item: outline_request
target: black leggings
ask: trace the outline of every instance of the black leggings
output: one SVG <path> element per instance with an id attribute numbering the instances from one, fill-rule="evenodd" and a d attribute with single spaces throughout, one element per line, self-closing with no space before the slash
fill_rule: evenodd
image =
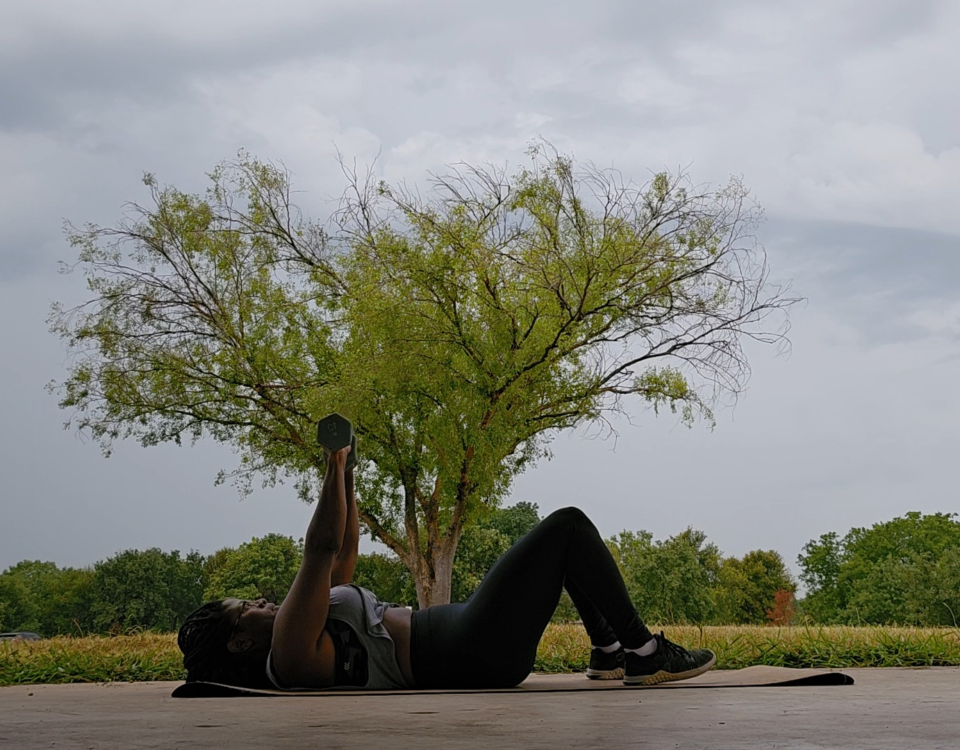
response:
<path id="1" fill-rule="evenodd" d="M 579 509 L 570 507 L 552 513 L 504 554 L 467 602 L 435 606 L 413 612 L 411 640 L 412 667 L 417 688 L 490 688 L 515 686 L 528 676 L 533 666 L 539 641 L 557 606 L 563 587 L 569 592 L 593 645 L 605 646 L 619 640 L 626 648 L 638 648 L 653 638 L 631 602 L 619 570 L 594 524 Z"/>

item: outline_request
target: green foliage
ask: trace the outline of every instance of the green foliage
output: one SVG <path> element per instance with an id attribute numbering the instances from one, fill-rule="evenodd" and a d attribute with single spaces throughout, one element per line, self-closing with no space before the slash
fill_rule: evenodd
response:
<path id="1" fill-rule="evenodd" d="M 537 504 L 521 502 L 513 506 L 489 509 L 476 522 L 465 530 L 458 546 L 453 569 L 452 602 L 465 602 L 481 583 L 487 572 L 513 544 L 532 529 L 540 520 Z"/>
<path id="2" fill-rule="evenodd" d="M 95 574 L 92 569 L 63 568 L 50 595 L 46 597 L 40 613 L 40 619 L 45 635 L 77 635 L 94 631 L 94 626 L 91 614 L 92 591 Z"/>
<path id="3" fill-rule="evenodd" d="M 63 634 L 85 633 L 93 628 L 89 610 L 90 591 L 93 575 L 92 571 L 87 569 L 60 568 L 53 562 L 23 561 L 5 570 L 0 577 L 0 630 L 27 630 L 48 637 Z"/>
<path id="4" fill-rule="evenodd" d="M 493 509 L 478 525 L 479 527 L 495 529 L 509 540 L 511 546 L 528 533 L 542 520 L 537 504 L 522 501 L 510 506 Z"/>
<path id="5" fill-rule="evenodd" d="M 4 573 L 0 578 L 0 631 L 28 630 L 35 629 L 39 626 L 29 592 L 25 584 L 20 578 Z"/>
<path id="6" fill-rule="evenodd" d="M 816 622 L 827 623 L 836 621 L 839 612 L 842 608 L 839 578 L 842 560 L 842 544 L 836 532 L 830 532 L 820 536 L 818 540 L 812 540 L 805 545 L 797 561 L 801 567 L 800 579 L 807 586 L 807 593 L 802 603 L 802 613 Z"/>
<path id="7" fill-rule="evenodd" d="M 775 551 L 756 550 L 746 554 L 743 558 L 729 557 L 723 560 L 720 567 L 718 581 L 718 621 L 730 624 L 762 624 L 768 621 L 767 613 L 774 607 L 778 591 L 795 592 L 796 585 L 781 556 Z"/>
<path id="8" fill-rule="evenodd" d="M 203 598 L 208 601 L 226 598 L 254 599 L 263 598 L 276 603 L 282 602 L 294 580 L 302 559 L 302 543 L 295 542 L 291 537 L 275 534 L 268 534 L 261 538 L 256 537 L 236 549 L 224 548 L 207 559 L 203 567 L 204 579 Z"/>
<path id="9" fill-rule="evenodd" d="M 666 540 L 654 542 L 651 534 L 645 531 L 633 532 L 625 531 L 609 540 L 608 544 L 620 568 L 632 599 L 644 619 L 653 622 L 688 623 L 703 623 L 713 620 L 716 610 L 715 592 L 720 566 L 721 557 L 716 545 L 706 543 L 706 536 L 702 532 L 690 528 Z"/>
<path id="10" fill-rule="evenodd" d="M 37 642 L 0 642 L 0 687 L 4 685 L 124 682 L 164 680 L 181 680 L 185 678 L 182 654 L 177 647 L 175 635 L 149 633 L 108 637 L 59 637 Z"/>
<path id="11" fill-rule="evenodd" d="M 322 461 L 313 428 L 316 417 L 337 410 L 353 419 L 364 459 L 358 479 L 361 520 L 410 570 L 419 570 L 418 597 L 424 605 L 448 600 L 457 543 L 463 529 L 501 502 L 517 474 L 544 455 L 554 432 L 595 420 L 629 396 L 680 411 L 684 420 L 710 416 L 710 401 L 742 389 L 748 371 L 741 338 L 782 343 L 786 308 L 794 301 L 768 285 L 764 250 L 749 239 L 759 213 L 738 181 L 714 191 L 695 191 L 684 176 L 658 175 L 647 185 L 624 184 L 615 173 L 573 163 L 540 143 L 530 151 L 530 166 L 515 175 L 467 167 L 435 180 L 427 197 L 382 183 L 353 181 L 327 230 L 303 217 L 291 202 L 288 174 L 246 155 L 214 169 L 206 195 L 189 195 L 145 177 L 153 205 L 135 207 L 116 228 L 67 229 L 92 296 L 88 303 L 69 311 L 55 305 L 50 322 L 75 356 L 59 394 L 73 426 L 90 433 L 108 454 L 116 439 L 135 439 L 145 446 L 209 437 L 235 448 L 241 460 L 233 475 L 244 490 L 255 475 L 270 483 L 291 475 L 305 499 L 313 495 Z M 500 542 L 490 534 L 476 554 L 491 554 Z"/>
<path id="12" fill-rule="evenodd" d="M 31 630 L 47 637 L 75 633 L 113 633 L 134 630 L 173 630 L 202 600 L 232 596 L 282 601 L 297 571 L 302 554 L 301 542 L 273 533 L 234 548 L 223 549 L 208 557 L 155 550 L 122 552 L 90 569 L 58 568 L 53 562 L 23 561 L 0 574 L 0 630 Z M 804 546 L 801 578 L 810 589 L 800 605 L 803 621 L 898 623 L 957 626 L 956 615 L 960 613 L 960 525 L 952 515 L 913 513 L 866 529 L 854 529 L 841 540 L 837 534 L 826 534 Z M 722 556 L 700 531 L 689 529 L 665 540 L 656 542 L 647 531 L 623 532 L 608 541 L 634 601 L 644 618 L 652 623 L 766 623 L 773 612 L 779 624 L 789 621 L 796 587 L 779 554 L 756 549 L 740 558 Z M 510 507 L 487 510 L 465 531 L 453 571 L 456 600 L 466 600 L 503 552 L 540 520 L 535 504 L 520 503 Z M 354 582 L 376 592 L 385 600 L 412 606 L 417 600 L 416 587 L 408 568 L 392 554 L 359 555 Z M 558 609 L 555 621 L 578 619 L 572 604 L 566 596 Z"/>
<path id="13" fill-rule="evenodd" d="M 704 532 L 690 528 L 663 541 L 654 541 L 649 531 L 623 532 L 607 541 L 621 571 L 631 597 L 642 616 L 651 622 L 672 623 L 762 624 L 767 622 L 767 612 L 775 606 L 778 590 L 795 591 L 796 586 L 780 555 L 776 552 L 759 550 L 747 553 L 743 558 L 723 557 L 716 545 L 707 542 Z"/>
<path id="14" fill-rule="evenodd" d="M 379 553 L 358 555 L 353 581 L 357 585 L 372 591 L 383 601 L 391 602 L 407 606 L 414 606 L 417 602 L 416 589 L 410 572 L 395 556 Z"/>
<path id="15" fill-rule="evenodd" d="M 145 551 L 127 550 L 95 565 L 90 589 L 91 611 L 95 631 L 113 633 L 152 629 L 167 632 L 176 630 L 187 615 L 202 603 L 202 557 L 194 551 L 183 557 L 176 551 L 167 553 L 154 548 Z"/>
<path id="16" fill-rule="evenodd" d="M 804 614 L 820 622 L 934 625 L 956 625 L 960 607 L 960 525 L 953 514 L 923 514 L 911 511 L 904 516 L 866 528 L 854 528 L 842 539 L 831 532 L 807 544 L 799 558 L 802 579 L 809 589 L 803 605 Z"/>

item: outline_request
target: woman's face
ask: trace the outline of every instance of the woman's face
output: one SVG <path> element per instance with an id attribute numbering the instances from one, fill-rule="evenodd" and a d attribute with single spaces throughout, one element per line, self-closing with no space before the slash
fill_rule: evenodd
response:
<path id="1" fill-rule="evenodd" d="M 253 600 L 227 599 L 223 602 L 228 615 L 234 622 L 231 638 L 228 642 L 228 650 L 239 653 L 255 650 L 269 650 L 271 644 L 274 621 L 279 607 L 263 599 Z"/>

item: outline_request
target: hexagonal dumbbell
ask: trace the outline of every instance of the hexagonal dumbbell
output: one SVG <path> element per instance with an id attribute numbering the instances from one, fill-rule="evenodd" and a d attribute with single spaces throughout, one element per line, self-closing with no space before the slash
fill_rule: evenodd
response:
<path id="1" fill-rule="evenodd" d="M 342 449 L 348 445 L 352 446 L 346 465 L 347 470 L 356 465 L 356 438 L 353 433 L 352 426 L 349 420 L 337 413 L 333 413 L 320 420 L 317 426 L 317 440 L 321 446 L 332 453 Z"/>

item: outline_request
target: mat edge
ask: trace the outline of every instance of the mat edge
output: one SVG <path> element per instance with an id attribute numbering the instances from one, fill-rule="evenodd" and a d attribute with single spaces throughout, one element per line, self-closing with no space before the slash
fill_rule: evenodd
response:
<path id="1" fill-rule="evenodd" d="M 175 688 L 170 697 L 177 698 L 274 697 L 367 696 L 497 693 L 595 692 L 604 690 L 697 689 L 710 689 L 823 686 L 855 685 L 854 678 L 840 671 L 828 671 L 822 673 L 760 684 L 699 684 L 694 680 L 661 684 L 652 686 L 631 686 L 616 684 L 589 687 L 583 686 L 568 686 L 525 688 L 521 685 L 511 688 L 482 689 L 421 690 L 415 689 L 394 691 L 329 689 L 280 691 L 245 688 L 217 683 L 197 681 L 184 683 Z"/>

